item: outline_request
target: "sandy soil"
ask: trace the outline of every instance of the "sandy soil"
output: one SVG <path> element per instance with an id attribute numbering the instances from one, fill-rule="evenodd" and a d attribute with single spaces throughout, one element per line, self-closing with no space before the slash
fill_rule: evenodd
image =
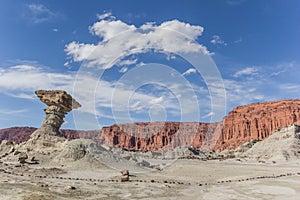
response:
<path id="1" fill-rule="evenodd" d="M 300 173 L 299 164 L 295 163 L 272 164 L 258 163 L 243 163 L 231 161 L 211 161 L 189 160 L 179 160 L 161 171 L 150 171 L 141 173 L 131 172 L 130 182 L 119 182 L 119 171 L 104 167 L 92 169 L 81 166 L 77 169 L 75 164 L 72 168 L 63 167 L 59 168 L 49 168 L 38 165 L 17 165 L 13 163 L 8 163 L 0 162 L 0 199 L 5 200 L 9 199 L 16 200 L 20 199 L 25 200 L 52 199 L 208 199 L 295 199 L 299 199 L 300 193 Z"/>

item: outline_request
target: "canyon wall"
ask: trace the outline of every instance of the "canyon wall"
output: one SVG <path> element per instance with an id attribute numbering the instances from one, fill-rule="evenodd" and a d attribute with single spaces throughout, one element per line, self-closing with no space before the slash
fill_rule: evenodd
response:
<path id="1" fill-rule="evenodd" d="M 217 123 L 212 123 L 186 122 L 155 122 L 147 123 L 141 123 L 125 124 L 115 125 L 108 127 L 103 127 L 101 136 L 102 138 L 101 142 L 109 146 L 113 146 L 129 150 L 135 150 L 150 151 L 162 149 L 173 149 L 178 146 L 187 145 L 191 145 L 201 147 L 206 138 L 206 134 L 209 130 L 213 131 L 217 125 Z"/>
<path id="2" fill-rule="evenodd" d="M 219 150 L 230 149 L 234 149 L 247 141 L 256 140 L 262 140 L 267 137 L 274 131 L 295 123 L 300 125 L 300 100 L 283 100 L 271 102 L 251 104 L 234 108 L 220 123 L 211 123 L 185 122 L 181 123 L 177 122 L 164 122 L 140 123 L 115 125 L 103 128 L 100 141 L 109 146 L 114 146 L 125 149 L 132 150 L 145 150 L 172 149 L 178 146 L 186 145 L 193 146 L 199 149 Z"/>
<path id="3" fill-rule="evenodd" d="M 263 103 L 257 103 L 244 106 L 240 106 L 235 108 L 223 119 L 222 124 L 222 132 L 216 146 L 215 145 L 214 149 L 233 149 L 248 141 L 255 140 L 253 139 L 262 140 L 270 135 L 270 133 L 283 127 L 285 127 L 291 124 L 300 124 L 300 100 L 282 100 L 280 101 L 269 102 Z"/>

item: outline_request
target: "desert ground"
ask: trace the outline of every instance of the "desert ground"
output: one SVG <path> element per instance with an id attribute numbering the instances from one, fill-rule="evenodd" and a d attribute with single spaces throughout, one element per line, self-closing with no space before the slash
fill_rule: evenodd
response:
<path id="1" fill-rule="evenodd" d="M 294 199 L 298 199 L 300 194 L 300 174 L 299 163 L 285 163 L 281 164 L 271 163 L 241 163 L 237 161 L 212 161 L 190 160 L 178 160 L 169 166 L 159 171 L 151 171 L 137 172 L 131 171 L 129 182 L 122 182 L 118 179 L 120 174 L 119 170 L 109 168 L 104 166 L 96 168 L 86 168 L 82 165 L 56 168 L 56 167 L 47 168 L 39 166 L 18 165 L 11 163 L 0 162 L 0 196 L 2 200 L 7 200 L 68 199 L 208 199 Z"/>

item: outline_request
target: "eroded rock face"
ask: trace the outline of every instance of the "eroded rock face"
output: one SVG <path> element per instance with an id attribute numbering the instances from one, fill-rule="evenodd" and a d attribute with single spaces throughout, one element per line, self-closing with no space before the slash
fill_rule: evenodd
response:
<path id="1" fill-rule="evenodd" d="M 151 122 L 153 123 L 147 122 L 149 123 L 143 123 L 125 124 L 115 125 L 108 127 L 103 127 L 101 137 L 102 138 L 101 142 L 109 146 L 113 146 L 129 150 L 139 150 L 150 151 L 162 149 L 173 149 L 178 146 L 187 145 L 191 145 L 201 147 L 206 138 L 206 134 L 210 128 L 213 131 L 216 127 L 218 123 L 211 124 L 207 123 L 191 122 Z"/>
<path id="2" fill-rule="evenodd" d="M 282 100 L 273 102 L 261 103 L 257 103 L 244 106 L 240 106 L 234 109 L 219 123 L 202 123 L 194 122 L 188 123 L 170 122 L 162 123 L 164 122 L 142 123 L 114 125 L 109 127 L 103 127 L 100 141 L 109 146 L 114 146 L 125 149 L 132 150 L 158 150 L 164 148 L 173 149 L 178 146 L 189 145 L 196 147 L 197 149 L 210 150 L 215 150 L 234 149 L 246 142 L 254 140 L 262 140 L 269 136 L 274 131 L 280 128 L 293 124 L 300 124 L 300 100 Z"/>
<path id="3" fill-rule="evenodd" d="M 41 132 L 45 134 L 55 135 L 59 134 L 59 129 L 63 123 L 65 115 L 73 109 L 76 109 L 82 106 L 74 99 L 73 99 L 71 95 L 62 90 L 38 90 L 34 92 L 44 104 L 45 103 L 48 107 L 44 109 L 46 116 L 41 127 L 37 131 Z"/>
<path id="4" fill-rule="evenodd" d="M 54 106 L 58 107 L 62 109 L 66 112 L 70 112 L 72 109 L 76 109 L 82 106 L 66 92 L 62 90 L 36 90 L 35 93 L 43 103 L 44 103 L 50 107 L 50 106 Z"/>
<path id="5" fill-rule="evenodd" d="M 250 105 L 236 107 L 223 119 L 222 124 L 222 132 L 217 144 L 213 149 L 234 149 L 246 142 L 256 139 L 261 140 L 265 139 L 267 137 L 274 131 L 292 124 L 300 124 L 300 99 L 296 100 L 284 100 L 271 102 L 250 104 Z"/>

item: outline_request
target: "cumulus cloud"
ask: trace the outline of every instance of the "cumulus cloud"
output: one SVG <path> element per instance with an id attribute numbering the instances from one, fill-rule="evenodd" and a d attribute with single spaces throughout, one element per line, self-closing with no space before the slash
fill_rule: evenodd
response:
<path id="1" fill-rule="evenodd" d="M 257 68 L 253 67 L 249 67 L 245 68 L 236 72 L 233 76 L 237 78 L 238 77 L 244 76 L 248 76 L 257 74 L 258 70 Z"/>
<path id="2" fill-rule="evenodd" d="M 107 69 L 112 67 L 116 59 L 135 53 L 144 53 L 154 49 L 156 51 L 172 53 L 182 53 L 199 52 L 205 54 L 210 54 L 206 47 L 193 41 L 201 35 L 204 29 L 201 26 L 193 25 L 176 20 L 167 21 L 158 25 L 154 23 L 147 23 L 143 24 L 139 27 L 111 17 L 111 14 L 107 14 L 99 17 L 99 21 L 93 24 L 89 29 L 92 34 L 99 37 L 99 43 L 95 44 L 87 44 L 74 41 L 66 45 L 65 50 L 68 56 L 70 56 L 73 61 L 77 62 L 86 61 L 88 66 L 96 66 L 103 69 Z"/>
<path id="3" fill-rule="evenodd" d="M 187 70 L 183 73 L 182 74 L 183 76 L 188 75 L 193 73 L 197 73 L 197 70 L 195 68 L 191 68 Z"/>
<path id="4" fill-rule="evenodd" d="M 213 34 L 212 39 L 210 42 L 215 45 L 218 45 L 216 44 L 227 46 L 227 43 L 223 40 L 222 40 L 220 36 L 216 35 L 214 35 Z"/>

